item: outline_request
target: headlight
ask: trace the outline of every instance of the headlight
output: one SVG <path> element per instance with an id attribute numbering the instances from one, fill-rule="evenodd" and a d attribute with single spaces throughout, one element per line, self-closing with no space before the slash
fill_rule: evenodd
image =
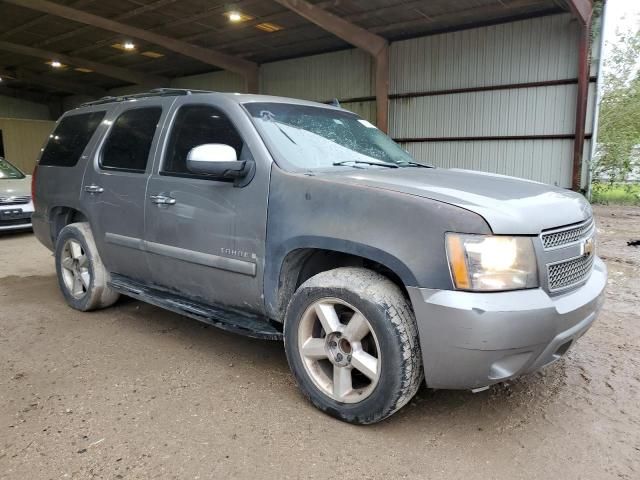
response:
<path id="1" fill-rule="evenodd" d="M 526 237 L 491 236 L 481 235 L 446 233 L 446 239 L 447 255 L 454 284 L 457 289 L 480 291 L 497 291 L 533 288 L 538 286 L 537 269 L 535 255 L 531 239 Z"/>

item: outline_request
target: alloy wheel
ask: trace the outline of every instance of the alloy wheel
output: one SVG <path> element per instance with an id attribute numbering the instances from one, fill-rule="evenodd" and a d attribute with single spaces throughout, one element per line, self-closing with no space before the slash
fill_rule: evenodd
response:
<path id="1" fill-rule="evenodd" d="M 315 385 L 325 394 L 337 401 L 345 403 L 357 403 L 371 395 L 379 381 L 381 366 L 381 356 L 379 344 L 371 325 L 362 313 L 345 301 L 333 298 L 325 298 L 317 301 L 308 307 L 303 315 L 298 328 L 298 344 L 301 357 L 306 370 Z"/>
<path id="2" fill-rule="evenodd" d="M 89 260 L 86 253 L 79 242 L 73 239 L 70 239 L 65 242 L 62 252 L 61 259 L 62 275 L 65 286 L 68 292 L 76 299 L 81 299 L 87 294 L 91 281 L 91 275 L 89 267 Z"/>

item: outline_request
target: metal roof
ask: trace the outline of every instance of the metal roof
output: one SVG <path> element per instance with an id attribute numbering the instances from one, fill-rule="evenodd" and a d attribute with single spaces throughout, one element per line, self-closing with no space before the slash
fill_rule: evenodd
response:
<path id="1" fill-rule="evenodd" d="M 227 1 L 209 0 L 58 0 L 57 3 L 113 20 L 261 64 L 267 62 L 346 48 L 350 45 L 275 2 L 264 0 L 239 0 L 230 5 Z M 0 3 L 0 75 L 16 72 L 15 81 L 3 82 L 0 93 L 10 93 L 62 94 L 64 82 L 80 83 L 86 87 L 105 90 L 127 84 L 123 81 L 92 72 L 80 72 L 73 64 L 61 69 L 50 68 L 45 59 L 4 50 L 1 42 L 31 47 L 127 69 L 139 73 L 171 78 L 212 71 L 215 67 L 146 42 L 5 2 Z M 567 9 L 563 0 L 341 0 L 318 1 L 310 2 L 389 40 L 395 40 L 554 13 Z M 237 10 L 250 19 L 232 24 L 226 15 L 230 10 Z M 126 52 L 112 46 L 129 40 L 137 44 L 134 52 Z M 266 22 L 282 29 L 274 32 L 267 32 L 256 27 Z M 52 80 L 49 86 L 37 85 L 28 79 Z M 156 59 L 143 52 L 161 54 Z"/>

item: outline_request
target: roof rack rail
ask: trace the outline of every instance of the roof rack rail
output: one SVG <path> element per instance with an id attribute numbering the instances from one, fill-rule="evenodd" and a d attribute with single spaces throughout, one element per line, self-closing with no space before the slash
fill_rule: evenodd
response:
<path id="1" fill-rule="evenodd" d="M 207 93 L 213 93 L 212 91 L 188 89 L 166 88 L 157 88 L 149 91 L 140 93 L 118 96 L 106 96 L 93 101 L 83 103 L 79 106 L 91 106 L 137 99 L 162 96 L 180 96 Z"/>

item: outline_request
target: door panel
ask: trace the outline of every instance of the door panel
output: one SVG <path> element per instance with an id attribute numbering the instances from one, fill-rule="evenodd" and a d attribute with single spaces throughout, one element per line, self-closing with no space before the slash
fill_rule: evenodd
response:
<path id="1" fill-rule="evenodd" d="M 105 120 L 112 123 L 109 131 L 99 146 L 85 173 L 81 195 L 81 204 L 88 206 L 92 228 L 103 261 L 109 271 L 138 279 L 145 279 L 150 275 L 143 248 L 144 232 L 144 212 L 146 205 L 146 184 L 153 165 L 152 159 L 158 143 L 160 129 L 170 105 L 165 98 L 136 102 L 135 109 L 125 104 L 115 111 L 113 117 Z"/>
<path id="2" fill-rule="evenodd" d="M 166 144 L 148 184 L 145 245 L 152 277 L 157 285 L 174 290 L 186 296 L 208 303 L 235 306 L 258 313 L 263 312 L 262 283 L 269 175 L 269 169 L 262 159 L 254 159 L 250 151 L 259 149 L 248 118 L 238 105 L 230 102 L 226 105 L 203 105 L 191 99 L 179 99 L 174 106 L 173 118 Z M 256 173 L 252 181 L 244 187 L 237 187 L 231 182 L 214 180 L 201 175 L 192 175 L 186 169 L 186 155 L 191 148 L 204 143 L 225 143 L 234 147 L 241 160 L 256 161 Z M 153 201 L 152 196 L 170 199 L 170 203 Z"/>

